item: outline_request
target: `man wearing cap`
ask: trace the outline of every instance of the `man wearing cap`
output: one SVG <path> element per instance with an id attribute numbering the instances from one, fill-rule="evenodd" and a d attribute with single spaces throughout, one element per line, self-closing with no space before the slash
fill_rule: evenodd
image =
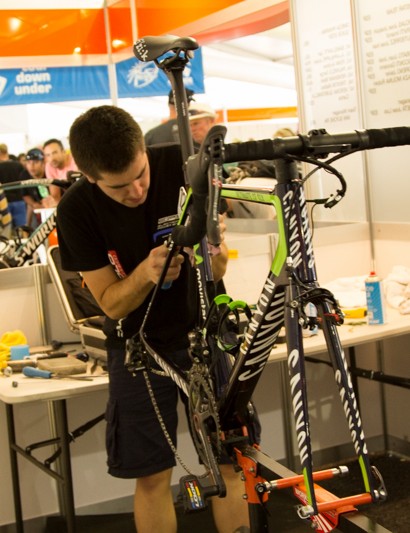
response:
<path id="1" fill-rule="evenodd" d="M 194 102 L 190 104 L 188 112 L 189 114 L 189 121 L 193 140 L 198 146 L 202 143 L 211 127 L 215 124 L 216 117 L 216 113 L 210 106 L 205 103 L 198 102 Z"/>
<path id="2" fill-rule="evenodd" d="M 24 168 L 19 162 L 11 159 L 8 152 L 8 148 L 6 144 L 0 144 L 0 183 L 6 184 L 20 180 L 20 175 Z M 8 191 L 5 193 L 7 200 L 9 213 L 11 214 L 13 227 L 23 226 L 26 222 L 26 206 L 22 196 L 21 190 L 16 189 Z"/>
<path id="3" fill-rule="evenodd" d="M 180 143 L 179 138 L 176 109 L 173 92 L 171 89 L 168 96 L 169 119 L 165 122 L 153 128 L 146 133 L 144 137 L 146 146 L 165 143 Z M 188 105 L 193 99 L 194 91 L 185 88 Z"/>
<path id="4" fill-rule="evenodd" d="M 55 207 L 59 202 L 61 195 L 61 189 L 55 185 L 45 186 L 40 185 L 36 187 L 29 187 L 22 190 L 23 198 L 27 206 L 27 219 L 25 223 L 30 226 L 35 227 L 39 224 L 40 220 L 35 215 L 34 210 L 37 209 Z M 45 159 L 43 151 L 38 148 L 33 148 L 26 153 L 26 169 L 21 173 L 20 178 L 22 180 L 38 179 L 46 179 L 45 166 Z"/>

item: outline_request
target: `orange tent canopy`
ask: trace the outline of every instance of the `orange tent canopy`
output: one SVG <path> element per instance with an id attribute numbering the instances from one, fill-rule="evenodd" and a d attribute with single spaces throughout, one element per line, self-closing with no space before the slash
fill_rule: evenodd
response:
<path id="1" fill-rule="evenodd" d="M 259 32 L 271 28 L 289 21 L 289 12 L 288 1 L 277 2 L 265 0 L 195 0 L 180 0 L 172 3 L 166 0 L 120 0 L 108 2 L 108 8 L 101 7 L 69 7 L 76 4 L 86 6 L 90 2 L 59 2 L 64 5 L 58 8 L 58 0 L 50 3 L 46 0 L 33 2 L 14 0 L 10 4 L 11 9 L 0 9 L 0 57 L 7 58 L 12 57 L 69 56 L 82 54 L 83 57 L 124 52 L 130 49 L 137 38 L 149 35 L 159 35 L 168 33 L 178 35 L 188 35 L 196 37 L 200 45 Z M 45 9 L 46 4 L 53 6 Z"/>

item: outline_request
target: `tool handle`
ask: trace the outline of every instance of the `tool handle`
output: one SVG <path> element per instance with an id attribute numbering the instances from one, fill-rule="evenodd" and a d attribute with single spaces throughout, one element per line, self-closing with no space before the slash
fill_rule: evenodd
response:
<path id="1" fill-rule="evenodd" d="M 27 366 L 28 367 L 24 367 L 22 371 L 25 376 L 30 377 L 35 377 L 44 378 L 48 379 L 52 377 L 52 372 L 46 370 L 42 370 L 35 368 Z"/>

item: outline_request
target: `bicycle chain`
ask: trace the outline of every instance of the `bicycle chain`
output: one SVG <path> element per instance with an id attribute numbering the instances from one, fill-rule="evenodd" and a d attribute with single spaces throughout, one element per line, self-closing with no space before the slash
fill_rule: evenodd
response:
<path id="1" fill-rule="evenodd" d="M 143 374 L 152 404 L 165 438 L 170 448 L 173 452 L 176 459 L 181 466 L 188 474 L 192 475 L 192 473 L 183 461 L 178 453 L 174 444 L 169 434 L 161 414 L 160 410 L 156 401 L 154 393 L 149 379 L 148 372 L 144 370 Z M 165 374 L 164 372 L 164 376 L 169 377 Z"/>
<path id="2" fill-rule="evenodd" d="M 202 365 L 194 364 L 188 375 L 189 389 L 188 405 L 189 413 L 189 421 L 193 420 L 192 416 L 195 412 L 195 407 L 198 407 L 197 402 L 201 402 L 200 409 L 204 410 L 208 409 L 208 417 L 213 419 L 215 426 L 213 429 L 217 439 L 213 441 L 211 445 L 217 459 L 220 458 L 222 447 L 220 437 L 221 431 L 216 401 L 207 378 L 207 368 Z M 191 423 L 191 432 L 195 447 L 199 456 L 206 468 L 211 469 L 209 464 L 210 460 L 206 449 L 201 441 L 199 433 L 195 427 Z M 207 434 L 204 438 L 208 438 Z"/>
<path id="3" fill-rule="evenodd" d="M 194 365 L 188 376 L 189 386 L 188 409 L 191 415 L 192 401 L 192 395 L 195 387 L 198 393 L 199 382 L 201 385 L 201 389 L 205 391 L 208 404 L 211 408 L 210 412 L 215 421 L 216 426 L 215 430 L 217 437 L 217 443 L 214 449 L 217 453 L 218 458 L 221 452 L 219 417 L 217 413 L 217 409 L 216 402 L 209 385 L 204 375 L 204 371 L 198 371 L 198 365 Z M 176 459 L 181 466 L 188 474 L 193 475 L 192 471 L 186 465 L 178 453 L 176 448 L 169 434 L 157 403 L 155 397 L 147 371 L 143 371 L 144 378 L 150 398 L 152 404 L 163 433 L 166 440 Z M 206 477 L 210 471 L 208 454 L 206 453 L 194 427 L 190 423 L 191 427 L 191 434 L 195 448 L 207 471 L 202 475 L 197 478 Z M 199 392 L 198 398 L 202 398 Z"/>

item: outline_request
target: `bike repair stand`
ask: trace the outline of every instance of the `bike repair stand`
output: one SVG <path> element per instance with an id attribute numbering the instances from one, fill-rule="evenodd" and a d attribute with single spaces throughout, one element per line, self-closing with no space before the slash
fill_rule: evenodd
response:
<path id="1" fill-rule="evenodd" d="M 312 520 L 311 525 L 317 533 L 325 533 L 336 529 L 344 533 L 393 533 L 373 521 L 358 511 L 355 506 L 372 502 L 371 495 L 366 493 L 344 498 L 339 498 L 316 484 L 314 485 L 319 515 L 307 516 L 306 511 L 308 511 L 306 491 L 303 475 L 298 475 L 252 446 L 245 445 L 236 447 L 237 460 L 245 478 L 247 501 L 253 522 L 259 524 L 256 530 L 251 529 L 251 533 L 269 532 L 268 516 L 264 505 L 268 500 L 268 494 L 276 490 L 292 489 L 293 494 L 302 502 L 297 511 L 300 518 L 306 520 Z M 340 466 L 335 468 L 314 472 L 313 476 L 314 482 L 348 474 L 348 467 Z M 336 499 L 339 507 L 335 508 Z M 270 481 L 265 481 L 270 478 L 275 478 Z"/>

